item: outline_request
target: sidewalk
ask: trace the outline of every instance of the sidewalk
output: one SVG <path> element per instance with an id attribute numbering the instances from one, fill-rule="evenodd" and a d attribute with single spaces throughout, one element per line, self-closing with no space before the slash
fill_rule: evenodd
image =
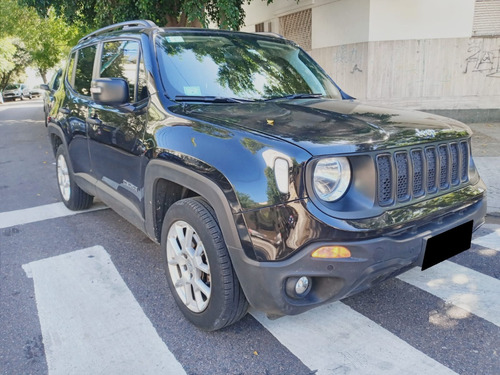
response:
<path id="1" fill-rule="evenodd" d="M 479 171 L 481 177 L 487 186 L 487 190 L 488 214 L 495 216 L 500 216 L 500 122 L 498 123 L 468 124 L 474 133 L 472 140 L 472 151 L 476 165 Z"/>

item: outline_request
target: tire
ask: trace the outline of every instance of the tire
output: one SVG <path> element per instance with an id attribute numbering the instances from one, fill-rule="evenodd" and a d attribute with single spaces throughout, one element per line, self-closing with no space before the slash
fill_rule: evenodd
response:
<path id="1" fill-rule="evenodd" d="M 86 193 L 74 182 L 73 174 L 68 165 L 65 150 L 63 145 L 60 145 L 56 154 L 56 167 L 57 179 L 60 196 L 65 206 L 71 210 L 81 210 L 89 208 L 93 202 L 93 196 Z"/>
<path id="2" fill-rule="evenodd" d="M 233 268 L 222 234 L 212 207 L 204 200 L 200 198 L 189 198 L 177 202 L 171 206 L 165 216 L 162 228 L 162 237 L 161 241 L 163 260 L 168 285 L 180 310 L 189 321 L 199 328 L 208 331 L 214 331 L 230 325 L 241 319 L 246 313 L 248 309 L 248 304 Z M 184 239 L 188 232 L 189 246 Z"/>

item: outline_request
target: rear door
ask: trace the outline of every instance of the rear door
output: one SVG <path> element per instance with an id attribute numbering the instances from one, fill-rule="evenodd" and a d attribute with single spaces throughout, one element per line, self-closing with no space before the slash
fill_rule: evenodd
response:
<path id="1" fill-rule="evenodd" d="M 92 102 L 90 91 L 91 81 L 93 76 L 94 62 L 97 50 L 97 45 L 91 45 L 79 49 L 73 52 L 70 59 L 64 83 L 65 94 L 60 96 L 62 101 L 57 107 L 57 113 L 54 114 L 57 118 L 68 137 L 68 150 L 73 169 L 76 175 L 88 180 L 87 176 L 91 173 L 90 159 L 88 147 L 86 119 L 89 115 Z"/>
<path id="2" fill-rule="evenodd" d="M 145 156 L 146 148 L 143 140 L 147 118 L 147 107 L 149 100 L 146 84 L 146 77 L 142 61 L 140 44 L 139 40 L 114 40 L 103 42 L 99 62 L 97 66 L 98 72 L 95 78 L 121 78 L 127 81 L 129 88 L 129 97 L 127 103 L 118 105 L 108 105 L 93 103 L 87 122 L 89 139 L 89 148 L 93 173 L 97 181 L 99 195 L 103 201 L 112 207 L 128 220 L 141 227 L 141 223 L 143 216 L 143 199 L 144 195 L 143 172 L 147 161 Z"/>

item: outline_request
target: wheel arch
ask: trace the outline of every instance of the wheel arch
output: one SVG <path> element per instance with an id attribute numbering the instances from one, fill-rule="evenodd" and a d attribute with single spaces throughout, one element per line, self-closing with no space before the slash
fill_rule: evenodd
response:
<path id="1" fill-rule="evenodd" d="M 48 133 L 54 156 L 55 156 L 60 145 L 63 144 L 67 151 L 68 147 L 68 146 L 66 138 L 64 134 L 60 128 L 53 125 L 55 124 L 49 122 L 48 127 Z"/>
<path id="2" fill-rule="evenodd" d="M 165 214 L 170 205 L 181 199 L 196 196 L 200 196 L 206 200 L 214 210 L 227 246 L 231 255 L 232 250 L 244 250 L 233 215 L 234 211 L 221 187 L 209 178 L 193 170 L 169 161 L 157 159 L 149 162 L 146 169 L 144 182 L 145 190 L 144 200 L 145 204 L 145 213 L 146 231 L 149 236 L 159 242 L 161 238 L 161 228 Z"/>

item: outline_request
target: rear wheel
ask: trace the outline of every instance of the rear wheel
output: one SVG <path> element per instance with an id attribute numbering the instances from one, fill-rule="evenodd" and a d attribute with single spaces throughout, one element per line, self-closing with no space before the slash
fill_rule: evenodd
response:
<path id="1" fill-rule="evenodd" d="M 240 320 L 247 312 L 248 304 L 235 273 L 219 226 L 214 211 L 206 201 L 200 198 L 190 198 L 179 201 L 172 205 L 166 214 L 162 229 L 162 250 L 167 279 L 169 286 L 178 306 L 187 319 L 199 328 L 209 331 L 221 329 Z"/>
<path id="2" fill-rule="evenodd" d="M 93 202 L 93 197 L 82 190 L 74 181 L 74 176 L 68 166 L 65 150 L 63 145 L 60 145 L 56 154 L 56 164 L 57 178 L 60 196 L 64 204 L 71 210 L 81 210 L 89 208 Z"/>

